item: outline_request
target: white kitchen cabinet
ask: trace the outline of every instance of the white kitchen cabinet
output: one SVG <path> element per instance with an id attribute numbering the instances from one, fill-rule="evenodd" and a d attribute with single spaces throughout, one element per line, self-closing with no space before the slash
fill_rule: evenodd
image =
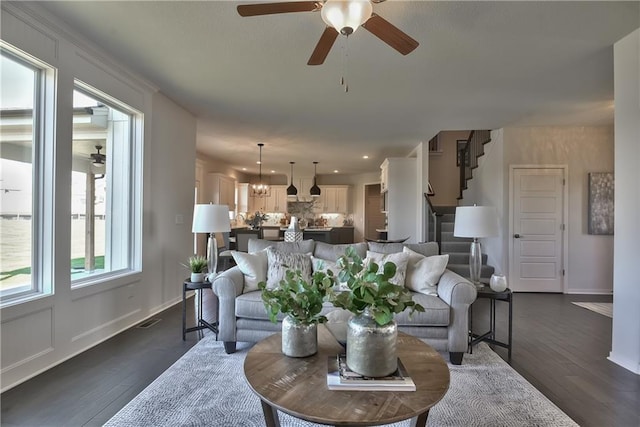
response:
<path id="1" fill-rule="evenodd" d="M 252 208 L 250 198 L 250 183 L 239 183 L 236 185 L 236 189 L 237 199 L 236 204 L 237 212 L 242 213 L 250 212 Z"/>
<path id="2" fill-rule="evenodd" d="M 278 212 L 285 213 L 287 209 L 287 203 L 286 186 L 277 185 L 279 186 L 271 186 L 270 196 L 266 197 L 252 197 L 253 201 L 253 211 L 258 211 L 276 213 Z"/>
<path id="3" fill-rule="evenodd" d="M 345 214 L 349 212 L 349 186 L 321 186 L 321 194 L 316 202 L 315 211 L 318 213 L 340 213 Z"/>
<path id="4" fill-rule="evenodd" d="M 235 211 L 235 180 L 225 175 L 218 173 L 209 173 L 208 176 L 210 182 L 211 194 L 211 203 L 216 204 L 227 205 L 231 211 Z"/>
<path id="5" fill-rule="evenodd" d="M 383 193 L 387 192 L 388 188 L 388 162 L 386 159 L 380 167 L 381 171 L 381 181 L 380 185 L 381 193 Z"/>

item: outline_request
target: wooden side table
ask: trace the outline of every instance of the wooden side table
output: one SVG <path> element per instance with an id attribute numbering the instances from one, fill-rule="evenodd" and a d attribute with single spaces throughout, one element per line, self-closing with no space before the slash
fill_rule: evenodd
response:
<path id="1" fill-rule="evenodd" d="M 202 315 L 203 311 L 203 297 L 202 293 L 204 289 L 212 289 L 212 283 L 207 281 L 198 283 L 185 280 L 183 283 L 182 306 L 183 309 L 182 314 L 182 337 L 183 341 L 186 340 L 186 333 L 201 330 L 206 328 L 209 329 L 216 334 L 216 340 L 217 338 L 218 330 L 217 328 L 218 322 L 210 323 L 203 319 Z M 198 296 L 199 300 L 197 310 L 197 315 L 196 326 L 188 328 L 186 326 L 186 292 L 189 290 L 193 290 L 200 293 Z"/>
<path id="2" fill-rule="evenodd" d="M 477 299 L 489 299 L 490 303 L 490 326 L 488 331 L 482 334 L 473 334 L 473 303 L 469 309 L 469 350 L 471 354 L 473 346 L 479 342 L 484 341 L 508 349 L 508 360 L 511 360 L 512 346 L 512 291 L 508 288 L 502 292 L 495 292 L 488 286 L 484 286 L 477 290 Z M 496 301 L 502 301 L 508 303 L 508 342 L 506 343 L 496 340 L 495 336 L 496 326 Z"/>

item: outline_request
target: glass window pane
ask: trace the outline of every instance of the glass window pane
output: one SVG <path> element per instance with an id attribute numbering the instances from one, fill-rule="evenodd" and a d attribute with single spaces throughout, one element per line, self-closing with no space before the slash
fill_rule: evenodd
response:
<path id="1" fill-rule="evenodd" d="M 112 106 L 101 100 L 99 95 L 94 95 L 77 89 L 74 93 L 73 137 L 72 155 L 73 159 L 71 213 L 71 280 L 77 282 L 97 275 L 130 268 L 130 217 L 131 169 L 130 164 L 132 115 Z"/>
<path id="2" fill-rule="evenodd" d="M 33 243 L 33 175 L 34 131 L 36 124 L 33 116 L 38 71 L 3 51 L 0 60 L 0 239 L 0 293 L 2 297 L 33 290 L 35 286 L 32 273 L 34 248 Z"/>

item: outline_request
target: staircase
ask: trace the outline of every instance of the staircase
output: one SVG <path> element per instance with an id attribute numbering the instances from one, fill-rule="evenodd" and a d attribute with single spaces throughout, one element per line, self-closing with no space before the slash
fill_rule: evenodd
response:
<path id="1" fill-rule="evenodd" d="M 455 206 L 449 207 L 436 207 L 441 228 L 440 246 L 441 254 L 449 254 L 449 262 L 447 268 L 459 274 L 464 277 L 469 277 L 469 257 L 471 238 L 459 238 L 453 236 L 455 215 Z M 483 253 L 482 258 L 481 278 L 488 280 L 494 272 L 494 267 L 487 265 L 487 255 Z"/>
<path id="2" fill-rule="evenodd" d="M 470 246 L 473 240 L 469 238 L 459 238 L 453 236 L 455 216 L 455 206 L 444 206 L 434 207 L 429 199 L 429 195 L 425 194 L 426 199 L 432 220 L 429 229 L 429 240 L 439 243 L 441 254 L 449 254 L 449 263 L 447 268 L 465 277 L 469 278 L 469 260 Z M 460 187 L 458 200 L 463 199 L 463 192 L 467 187 L 467 183 L 473 176 L 473 170 L 478 167 L 478 158 L 484 154 L 484 145 L 491 141 L 491 135 L 489 130 L 474 130 L 470 132 L 465 148 L 457 155 L 462 159 L 459 169 Z M 489 279 L 494 272 L 494 267 L 487 265 L 487 256 L 484 252 L 482 256 L 481 279 Z"/>

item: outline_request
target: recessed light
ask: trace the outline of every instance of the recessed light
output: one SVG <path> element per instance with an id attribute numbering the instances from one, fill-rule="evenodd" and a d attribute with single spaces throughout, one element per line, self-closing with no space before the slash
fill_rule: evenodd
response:
<path id="1" fill-rule="evenodd" d="M 339 171 L 337 170 L 332 171 L 335 173 L 339 173 Z"/>
<path id="2" fill-rule="evenodd" d="M 245 167 L 243 167 L 242 170 L 245 171 L 248 169 Z"/>
<path id="3" fill-rule="evenodd" d="M 367 155 L 363 155 L 362 159 L 363 157 L 363 159 L 367 159 L 370 157 Z"/>
<path id="4" fill-rule="evenodd" d="M 271 170 L 271 173 L 275 173 L 275 170 Z"/>

